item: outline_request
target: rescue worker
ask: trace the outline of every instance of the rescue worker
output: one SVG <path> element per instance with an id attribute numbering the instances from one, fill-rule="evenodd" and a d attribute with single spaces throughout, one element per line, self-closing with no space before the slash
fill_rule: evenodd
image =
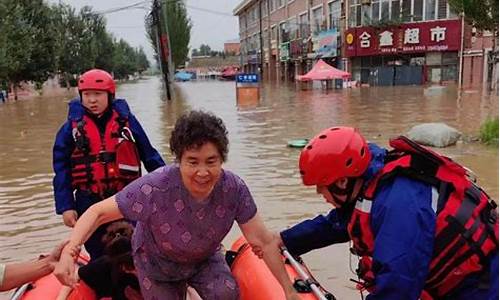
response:
<path id="1" fill-rule="evenodd" d="M 466 169 L 449 159 L 423 147 L 404 137 L 395 138 L 389 143 L 394 150 L 388 151 L 374 144 L 368 144 L 356 129 L 348 127 L 332 127 L 321 132 L 309 142 L 300 154 L 299 166 L 303 183 L 308 186 L 315 185 L 318 193 L 335 207 L 327 216 L 320 215 L 313 219 L 304 221 L 280 233 L 282 242 L 292 254 L 297 255 L 336 243 L 352 241 L 351 253 L 359 256 L 356 281 L 359 289 L 369 292 L 367 299 L 498 299 L 498 215 L 495 202 L 488 197 L 484 191 L 468 178 Z"/>
<path id="2" fill-rule="evenodd" d="M 81 75 L 78 81 L 79 98 L 72 100 L 69 104 L 68 120 L 64 123 L 57 134 L 53 150 L 53 166 L 55 174 L 53 182 L 56 210 L 56 214 L 62 214 L 64 224 L 69 227 L 73 227 L 79 217 L 92 205 L 116 193 L 125 187 L 128 183 L 141 176 L 141 160 L 149 173 L 165 164 L 158 152 L 151 144 L 146 134 L 124 99 L 115 99 L 115 83 L 111 75 L 105 71 L 97 69 L 92 69 Z M 107 224 L 103 224 L 90 238 L 85 244 L 85 248 L 89 252 L 91 259 L 95 259 L 103 254 L 104 246 L 100 240 L 105 231 Z"/>

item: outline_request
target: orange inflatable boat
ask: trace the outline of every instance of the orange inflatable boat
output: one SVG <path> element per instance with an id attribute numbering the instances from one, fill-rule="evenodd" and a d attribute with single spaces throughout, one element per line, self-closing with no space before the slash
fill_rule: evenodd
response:
<path id="1" fill-rule="evenodd" d="M 241 300 L 285 300 L 285 296 L 280 284 L 274 277 L 263 260 L 258 258 L 252 251 L 250 246 L 242 236 L 232 245 L 231 250 L 226 252 L 226 259 L 239 286 Z M 283 260 L 285 261 L 285 267 L 289 276 L 300 296 L 304 300 L 335 300 L 334 296 L 321 288 L 309 272 L 306 266 L 301 262 L 297 262 L 295 258 L 284 252 Z M 11 300 L 53 300 L 57 298 L 62 287 L 62 285 L 52 273 L 31 283 L 18 288 L 11 298 Z M 81 281 L 77 287 L 73 289 L 67 299 L 70 300 L 98 300 L 93 290 Z M 189 289 L 187 299 L 196 300 L 201 300 L 194 290 Z M 85 265 L 88 261 L 88 257 L 84 256 L 80 256 L 77 262 L 80 266 Z M 111 298 L 102 298 L 102 300 Z"/>
<path id="2" fill-rule="evenodd" d="M 45 299 L 49 300 L 56 299 L 62 287 L 62 285 L 52 273 L 31 283 L 24 285 L 17 289 L 11 298 L 11 300 L 36 300 Z M 97 298 L 93 290 L 83 282 L 80 282 L 77 288 L 73 289 L 66 300 L 96 300 Z M 80 255 L 77 264 L 81 266 L 88 263 L 88 256 Z"/>
<path id="3" fill-rule="evenodd" d="M 286 300 L 285 295 L 279 283 L 268 268 L 263 259 L 258 258 L 252 251 L 251 247 L 242 236 L 232 246 L 230 251 L 226 251 L 226 259 L 231 268 L 232 273 L 235 277 L 240 289 L 240 300 Z M 307 300 L 315 300 L 319 299 L 334 300 L 335 297 L 320 287 L 309 272 L 307 268 L 303 263 L 298 261 L 286 252 L 288 259 L 284 254 L 285 267 L 288 274 L 295 287 L 302 299 Z"/>

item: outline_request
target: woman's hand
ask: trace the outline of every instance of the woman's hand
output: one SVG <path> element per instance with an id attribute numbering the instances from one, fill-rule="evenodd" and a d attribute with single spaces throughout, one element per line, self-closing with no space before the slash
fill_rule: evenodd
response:
<path id="1" fill-rule="evenodd" d="M 56 246 L 47 257 L 46 256 L 47 261 L 52 268 L 55 268 L 55 266 L 58 262 L 60 259 L 60 258 L 62 251 L 67 244 L 68 244 L 69 240 L 65 240 Z"/>
<path id="2" fill-rule="evenodd" d="M 59 281 L 64 285 L 74 287 L 77 281 L 75 274 L 75 260 L 72 253 L 74 246 L 70 246 L 68 243 L 64 248 L 61 254 L 60 260 L 56 265 L 54 270 L 54 274 Z"/>

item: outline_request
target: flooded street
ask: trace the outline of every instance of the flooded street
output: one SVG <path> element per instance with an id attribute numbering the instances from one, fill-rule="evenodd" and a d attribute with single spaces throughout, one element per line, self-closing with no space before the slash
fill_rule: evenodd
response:
<path id="1" fill-rule="evenodd" d="M 299 150 L 285 147 L 289 139 L 310 138 L 322 129 L 334 125 L 349 125 L 358 127 L 369 140 L 386 146 L 388 138 L 407 132 L 412 126 L 425 122 L 444 122 L 470 136 L 478 134 L 480 124 L 486 117 L 497 115 L 499 98 L 484 96 L 478 93 L 467 93 L 458 98 L 455 88 L 425 89 L 421 87 L 367 88 L 326 92 L 322 90 L 297 91 L 294 86 L 264 86 L 261 102 L 238 107 L 235 101 L 235 82 L 204 81 L 179 83 L 176 101 L 162 101 L 162 83 L 157 77 L 119 86 L 117 95 L 126 99 L 154 145 L 168 162 L 172 162 L 168 142 L 176 118 L 188 109 L 203 109 L 212 111 L 225 121 L 230 137 L 229 157 L 225 167 L 235 172 L 247 182 L 268 227 L 279 230 L 320 213 L 325 213 L 332 209 L 315 193 L 315 189 L 302 187 L 297 169 Z M 52 147 L 55 134 L 66 117 L 69 94 L 65 97 L 50 97 L 0 104 L 0 246 L 0 262 L 10 262 L 33 258 L 50 249 L 70 231 L 63 226 L 61 216 L 55 216 L 52 189 Z M 358 299 L 359 295 L 348 278 L 355 278 L 349 271 L 348 245 L 338 245 L 303 256 L 319 281 L 339 299 Z M 476 172 L 480 184 L 493 198 L 498 199 L 498 149 L 477 143 L 461 143 L 440 151 Z M 229 247 L 239 233 L 236 226 L 224 242 Z"/>

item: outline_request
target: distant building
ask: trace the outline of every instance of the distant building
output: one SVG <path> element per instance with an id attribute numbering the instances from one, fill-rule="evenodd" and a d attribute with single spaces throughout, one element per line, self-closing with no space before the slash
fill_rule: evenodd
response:
<path id="1" fill-rule="evenodd" d="M 227 55 L 240 55 L 240 44 L 239 40 L 232 40 L 224 43 L 224 53 Z"/>

